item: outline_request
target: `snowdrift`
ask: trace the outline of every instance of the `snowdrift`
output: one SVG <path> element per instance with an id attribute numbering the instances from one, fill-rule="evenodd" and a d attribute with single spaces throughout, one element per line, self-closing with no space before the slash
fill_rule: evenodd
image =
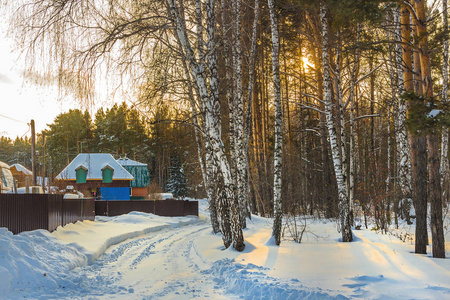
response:
<path id="1" fill-rule="evenodd" d="M 354 298 L 377 299 L 450 299 L 450 259 L 433 259 L 430 255 L 415 255 L 412 240 L 398 237 L 410 236 L 415 227 L 406 225 L 389 235 L 384 235 L 369 229 L 355 230 L 355 243 L 339 243 L 340 236 L 333 222 L 308 218 L 303 220 L 307 226 L 301 245 L 285 239 L 279 247 L 270 242 L 272 220 L 256 217 L 248 221 L 248 229 L 244 230 L 246 248 L 242 253 L 231 249 L 224 249 L 220 235 L 214 235 L 209 226 L 205 202 L 201 202 L 200 217 L 181 217 L 171 218 L 136 212 L 116 217 L 96 217 L 96 221 L 86 221 L 59 227 L 53 234 L 43 229 L 14 235 L 4 228 L 0 228 L 0 299 L 28 298 L 37 299 L 176 299 L 199 298 L 226 299 L 343 299 Z M 450 248 L 447 241 L 447 257 Z M 447 232 L 446 241 L 450 238 Z"/>

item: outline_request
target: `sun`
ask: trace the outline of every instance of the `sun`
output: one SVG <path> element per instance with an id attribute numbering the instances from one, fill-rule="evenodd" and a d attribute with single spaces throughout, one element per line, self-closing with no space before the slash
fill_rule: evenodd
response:
<path id="1" fill-rule="evenodd" d="M 303 56 L 302 59 L 304 65 L 311 68 L 312 69 L 316 68 L 315 67 L 315 65 L 311 62 L 307 59 L 309 58 Z"/>

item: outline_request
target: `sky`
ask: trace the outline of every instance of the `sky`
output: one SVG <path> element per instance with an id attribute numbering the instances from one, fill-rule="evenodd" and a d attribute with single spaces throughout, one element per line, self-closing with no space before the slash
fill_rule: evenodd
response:
<path id="1" fill-rule="evenodd" d="M 76 102 L 72 97 L 66 96 L 61 99 L 56 86 L 39 86 L 23 77 L 22 73 L 25 68 L 24 59 L 15 45 L 11 37 L 7 35 L 8 25 L 4 19 L 0 21 L 0 122 L 0 136 L 4 136 L 14 139 L 17 137 L 31 136 L 29 123 L 33 118 L 35 122 L 36 134 L 48 128 L 47 124 L 51 124 L 57 115 L 69 111 L 69 109 L 81 109 L 81 105 Z M 90 114 L 94 113 L 98 108 L 103 107 L 107 108 L 112 106 L 114 102 L 122 102 L 122 96 L 111 97 L 105 94 L 96 96 L 96 102 Z M 104 87 L 103 91 L 108 90 Z"/>
<path id="2" fill-rule="evenodd" d="M 70 109 L 74 103 L 58 101 L 58 89 L 50 87 L 40 87 L 25 80 L 22 74 L 23 66 L 23 59 L 15 48 L 12 39 L 7 36 L 7 25 L 5 21 L 0 21 L 0 97 L 1 101 L 0 118 L 0 136 L 6 136 L 15 139 L 16 137 L 31 136 L 29 124 L 32 118 L 35 120 L 37 134 L 47 128 L 47 124 L 52 122 L 57 115 Z"/>

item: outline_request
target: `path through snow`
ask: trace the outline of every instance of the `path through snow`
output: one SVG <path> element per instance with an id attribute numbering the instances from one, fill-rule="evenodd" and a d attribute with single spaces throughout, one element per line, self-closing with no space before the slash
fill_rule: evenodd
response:
<path id="1" fill-rule="evenodd" d="M 280 247 L 267 243 L 271 232 L 271 220 L 256 217 L 248 221 L 249 229 L 244 230 L 247 248 L 242 252 L 224 249 L 220 235 L 213 235 L 203 209 L 200 217 L 167 218 L 136 212 L 112 218 L 99 217 L 95 222 L 87 221 L 68 225 L 52 233 L 40 230 L 14 235 L 4 229 L 0 229 L 0 299 L 194 299 L 344 299 L 348 298 L 371 299 L 450 299 L 450 259 L 434 259 L 427 255 L 412 254 L 414 247 L 410 242 L 402 242 L 393 236 L 378 234 L 370 230 L 354 231 L 356 239 L 354 243 L 341 243 L 332 222 L 312 219 L 308 220 L 308 229 L 301 244 L 284 240 Z"/>

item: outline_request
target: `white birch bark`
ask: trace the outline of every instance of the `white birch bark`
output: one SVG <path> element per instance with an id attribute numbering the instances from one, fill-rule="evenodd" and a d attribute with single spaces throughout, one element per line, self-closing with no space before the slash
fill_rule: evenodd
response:
<path id="1" fill-rule="evenodd" d="M 196 8 L 195 12 L 196 20 L 197 46 L 198 60 L 204 69 L 206 68 L 205 63 L 205 46 L 203 38 L 203 23 L 202 25 L 203 18 L 202 5 L 202 1 L 200 0 L 196 0 Z"/>
<path id="2" fill-rule="evenodd" d="M 208 55 L 207 57 L 209 73 L 210 77 L 209 81 L 210 85 L 210 99 L 213 105 L 212 114 L 216 116 L 220 116 L 219 84 L 217 70 L 217 56 L 215 46 L 215 32 L 214 28 L 215 24 L 214 1 L 206 1 L 207 13 L 207 36 L 208 40 L 207 45 L 207 51 Z M 222 198 L 222 194 L 218 195 L 216 185 L 218 181 L 217 178 L 218 166 L 214 162 L 214 150 L 211 144 L 211 140 L 207 138 L 206 145 L 208 146 L 206 155 L 206 162 L 210 184 L 210 193 L 214 196 L 218 196 L 221 202 L 210 209 L 216 209 L 215 217 L 217 220 L 217 224 L 213 224 L 214 233 L 216 231 L 218 223 L 217 206 L 219 206 L 220 212 L 220 222 L 224 228 L 222 231 L 229 232 L 230 220 L 226 220 L 229 214 L 227 210 L 228 205 L 222 202 L 227 200 Z M 219 117 L 217 121 L 217 134 L 221 137 L 221 122 Z M 212 213 L 210 213 L 212 219 Z"/>
<path id="3" fill-rule="evenodd" d="M 398 104 L 397 109 L 398 115 L 397 115 L 395 128 L 397 135 L 396 144 L 397 142 L 398 160 L 398 180 L 402 196 L 402 202 L 406 204 L 412 202 L 411 175 L 411 164 L 409 142 L 409 138 L 405 127 L 406 115 L 406 104 L 404 100 L 398 97 L 404 92 L 404 89 L 402 47 L 401 25 L 400 18 L 400 8 L 396 7 L 393 12 L 394 13 L 395 39 L 396 42 L 395 47 L 397 77 L 397 94 Z"/>
<path id="4" fill-rule="evenodd" d="M 209 207 L 211 223 L 214 233 L 217 234 L 220 230 L 219 220 L 218 220 L 216 204 L 216 191 L 214 183 L 216 182 L 215 178 L 217 173 L 217 168 L 213 166 L 213 159 L 211 159 L 211 149 L 209 140 L 205 138 L 205 149 L 209 151 L 204 155 L 202 145 L 201 133 L 199 129 L 200 128 L 201 118 L 198 112 L 197 105 L 194 94 L 194 89 L 191 83 L 191 77 L 185 60 L 183 57 L 183 65 L 187 82 L 192 113 L 193 122 L 195 127 L 195 138 L 197 146 L 197 153 L 201 169 L 205 189 L 207 196 Z"/>
<path id="5" fill-rule="evenodd" d="M 234 192 L 235 186 L 231 177 L 230 167 L 225 154 L 223 143 L 221 139 L 220 116 L 216 112 L 215 106 L 219 103 L 215 103 L 214 96 L 209 95 L 207 84 L 203 76 L 204 71 L 199 63 L 196 61 L 193 49 L 187 36 L 187 32 L 184 21 L 180 15 L 178 6 L 176 0 L 166 0 L 169 12 L 175 24 L 175 32 L 189 64 L 189 69 L 193 78 L 197 84 L 199 96 L 204 106 L 205 112 L 204 122 L 207 134 L 210 140 L 214 155 L 213 157 L 221 174 L 223 182 L 223 189 L 231 209 L 231 235 L 226 232 L 222 232 L 224 244 L 227 248 L 232 242 L 234 248 L 239 251 L 243 250 L 245 246 L 239 216 L 238 207 Z M 210 19 L 214 14 L 214 0 L 208 0 L 209 2 L 207 14 Z M 211 61 L 210 64 L 217 66 L 217 61 Z M 218 91 L 210 91 L 214 95 Z"/>
<path id="6" fill-rule="evenodd" d="M 332 153 L 334 168 L 338 187 L 339 201 L 339 206 L 340 228 L 343 242 L 351 242 L 353 239 L 349 217 L 349 211 L 347 187 L 345 176 L 342 169 L 342 159 L 340 156 L 339 145 L 338 145 L 336 128 L 334 122 L 332 98 L 332 85 L 330 73 L 328 34 L 328 29 L 327 10 L 324 4 L 321 2 L 320 10 L 320 14 L 322 37 L 322 59 L 324 90 L 325 109 L 327 125 Z"/>
<path id="7" fill-rule="evenodd" d="M 247 181 L 245 159 L 246 154 L 244 142 L 244 107 L 242 87 L 242 63 L 241 30 L 242 19 L 241 4 L 241 0 L 233 0 L 233 54 L 234 102 L 234 113 L 235 147 L 236 171 L 237 195 L 239 204 L 240 218 L 243 229 L 246 227 L 246 223 L 248 196 L 246 193 L 248 184 Z"/>
<path id="8" fill-rule="evenodd" d="M 448 53 L 449 49 L 448 32 L 448 6 L 447 0 L 442 0 L 442 10 L 443 26 L 445 31 L 444 35 L 443 54 L 443 60 L 442 73 L 443 77 L 442 96 L 442 103 L 444 104 L 448 103 Z M 441 164 L 440 168 L 441 174 L 441 183 L 443 195 L 443 200 L 446 201 L 448 197 L 448 179 L 449 168 L 448 157 L 448 153 L 449 131 L 447 127 L 443 127 L 442 131 L 441 146 L 441 158 L 440 162 Z"/>
<path id="9" fill-rule="evenodd" d="M 222 24 L 221 29 L 223 49 L 225 65 L 225 78 L 223 79 L 225 83 L 225 93 L 229 111 L 228 110 L 229 120 L 229 143 L 231 162 L 231 169 L 232 177 L 236 179 L 236 158 L 235 141 L 236 137 L 235 132 L 235 118 L 234 114 L 235 108 L 234 97 L 233 78 L 232 65 L 233 61 L 232 57 L 230 60 L 230 45 L 232 45 L 232 40 L 229 40 L 229 34 L 230 30 L 234 30 L 232 26 L 233 19 L 232 18 L 232 14 L 229 8 L 228 1 L 224 0 L 221 0 L 221 14 Z"/>
<path id="10" fill-rule="evenodd" d="M 275 133 L 274 160 L 274 221 L 272 235 L 277 245 L 280 245 L 281 241 L 282 219 L 282 194 L 281 196 L 282 188 L 282 144 L 283 140 L 282 131 L 282 114 L 281 91 L 280 81 L 279 60 L 279 46 L 278 23 L 278 17 L 277 17 L 274 5 L 274 0 L 268 0 L 268 5 L 270 14 L 271 26 L 272 50 L 272 66 L 274 86 L 275 110 L 275 122 L 274 129 Z"/>
<path id="11" fill-rule="evenodd" d="M 346 186 L 348 187 L 347 175 L 348 173 L 349 167 L 346 150 L 345 118 L 343 98 L 341 72 L 341 57 L 340 59 L 341 52 L 340 45 L 336 52 L 336 57 L 335 82 L 335 94 L 339 109 L 339 129 L 340 139 L 339 137 L 340 145 L 339 144 L 342 169 L 342 175 Z M 349 193 L 347 195 L 347 199 L 350 213 L 353 205 L 350 201 Z M 338 30 L 337 34 L 338 44 L 340 39 L 340 32 Z"/>

